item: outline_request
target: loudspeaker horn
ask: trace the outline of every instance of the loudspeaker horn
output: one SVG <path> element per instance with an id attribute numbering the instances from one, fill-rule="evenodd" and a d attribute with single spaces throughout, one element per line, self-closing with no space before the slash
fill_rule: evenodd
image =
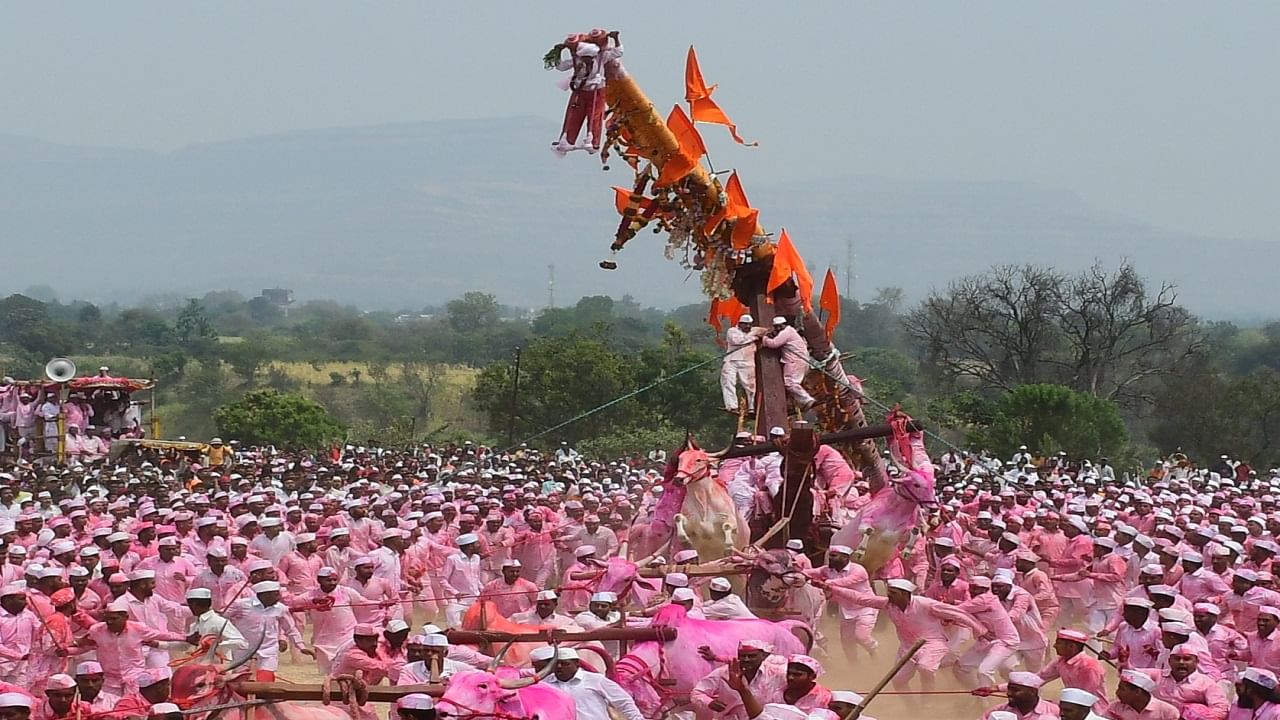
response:
<path id="1" fill-rule="evenodd" d="M 45 369 L 46 376 L 53 382 L 64 383 L 74 378 L 76 371 L 76 366 L 70 359 L 58 357 L 51 360 L 46 364 Z"/>

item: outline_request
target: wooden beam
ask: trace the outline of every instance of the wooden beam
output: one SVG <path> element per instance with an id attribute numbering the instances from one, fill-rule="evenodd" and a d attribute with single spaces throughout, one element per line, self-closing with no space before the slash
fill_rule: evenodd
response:
<path id="1" fill-rule="evenodd" d="M 322 684 L 299 684 L 276 682 L 238 682 L 232 684 L 232 690 L 241 695 L 273 700 L 322 702 L 323 698 Z M 436 683 L 391 686 L 377 685 L 368 687 L 369 701 L 374 702 L 394 702 L 404 695 L 416 693 L 424 693 L 434 697 L 442 697 L 445 685 Z M 331 701 L 336 703 L 345 702 L 345 693 L 338 683 L 332 683 L 330 695 Z"/>
<path id="2" fill-rule="evenodd" d="M 819 435 L 817 443 L 821 445 L 845 442 L 858 442 L 864 440 L 891 436 L 892 431 L 889 425 L 876 425 L 849 429 L 834 433 Z M 723 459 L 763 455 L 780 451 L 779 447 L 772 443 L 762 443 L 749 445 L 731 447 L 720 456 Z M 907 425 L 910 431 L 918 431 L 924 428 L 918 421 L 913 421 Z"/>
<path id="3" fill-rule="evenodd" d="M 548 643 L 555 642 L 580 642 L 618 640 L 626 640 L 639 642 L 653 640 L 669 641 L 677 637 L 677 629 L 669 627 L 658 628 L 603 628 L 587 631 L 573 632 L 562 630 L 553 630 L 523 633 L 513 633 L 490 631 L 448 630 L 444 633 L 451 643 L 468 644 L 515 642 Z"/>
<path id="4" fill-rule="evenodd" d="M 672 572 L 678 572 L 683 573 L 690 577 L 709 577 L 739 575 L 749 573 L 752 569 L 748 566 L 725 566 L 697 565 L 681 566 L 677 565 L 649 568 L 642 568 L 637 572 L 641 577 L 650 578 L 660 578 Z"/>

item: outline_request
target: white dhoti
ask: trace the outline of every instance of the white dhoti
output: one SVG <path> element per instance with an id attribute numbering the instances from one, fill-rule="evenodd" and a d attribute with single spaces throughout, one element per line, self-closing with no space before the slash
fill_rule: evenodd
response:
<path id="1" fill-rule="evenodd" d="M 748 409 L 753 410 L 755 397 L 755 368 L 753 363 L 729 360 L 723 363 L 720 381 L 725 409 L 736 411 L 739 405 L 737 390 L 740 385 L 744 389 L 747 399 Z"/>
<path id="2" fill-rule="evenodd" d="M 471 605 L 475 602 L 475 598 L 469 598 L 464 602 L 449 602 L 445 607 L 445 614 L 446 624 L 448 628 L 461 628 L 463 617 Z"/>
<path id="3" fill-rule="evenodd" d="M 733 502 L 743 520 L 749 523 L 753 516 L 756 489 L 748 483 L 740 480 L 734 480 L 728 483 L 727 488 Z"/>

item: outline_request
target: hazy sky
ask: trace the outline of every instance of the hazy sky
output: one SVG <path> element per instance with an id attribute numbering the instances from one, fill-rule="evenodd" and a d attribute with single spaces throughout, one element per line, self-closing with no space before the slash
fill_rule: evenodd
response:
<path id="1" fill-rule="evenodd" d="M 714 127 L 705 130 L 715 159 L 741 167 L 745 176 L 778 179 L 856 174 L 917 178 L 1022 180 L 1071 189 L 1095 204 L 1163 227 L 1214 235 L 1280 239 L 1280 143 L 1279 44 L 1280 4 L 1272 2 L 911 3 L 547 2 L 187 2 L 5 2 L 0 26 L 0 132 L 64 142 L 158 149 L 305 128 L 512 115 L 560 116 L 565 100 L 539 58 L 563 34 L 599 25 L 622 30 L 628 68 L 663 111 L 681 96 L 684 48 L 696 43 L 707 79 L 721 85 L 716 97 L 760 150 L 734 149 Z"/>

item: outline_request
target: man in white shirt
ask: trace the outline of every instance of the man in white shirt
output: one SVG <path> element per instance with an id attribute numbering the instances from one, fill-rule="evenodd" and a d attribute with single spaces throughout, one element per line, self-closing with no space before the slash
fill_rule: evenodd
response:
<path id="1" fill-rule="evenodd" d="M 294 551 L 295 543 L 293 535 L 283 529 L 283 521 L 276 517 L 265 517 L 259 523 L 262 533 L 253 538 L 249 545 L 250 551 L 278 566 L 280 559 Z"/>
<path id="2" fill-rule="evenodd" d="M 755 358 L 756 344 L 750 331 L 755 319 L 749 314 L 745 314 L 740 317 L 736 326 L 728 329 L 726 333 L 726 343 L 728 352 L 722 360 L 722 369 L 720 381 L 725 409 L 736 414 L 739 406 L 738 387 L 741 386 L 746 395 L 748 406 L 748 413 L 754 413 L 755 392 Z"/>
<path id="3" fill-rule="evenodd" d="M 286 639 L 303 654 L 314 658 L 315 652 L 306 647 L 304 639 L 293 620 L 287 607 L 280 603 L 281 586 L 275 581 L 262 581 L 251 586 L 256 596 L 234 602 L 225 610 L 226 616 L 239 623 L 243 633 L 247 633 L 256 640 L 261 635 L 262 641 L 255 656 L 258 661 L 257 680 L 272 682 L 279 664 L 280 642 Z"/>
<path id="4" fill-rule="evenodd" d="M 536 595 L 534 607 L 522 613 L 518 613 L 509 618 L 513 622 L 526 625 L 539 625 L 552 626 L 558 629 L 575 629 L 579 627 L 570 616 L 558 613 L 558 596 L 554 590 L 543 590 Z"/>
<path id="5" fill-rule="evenodd" d="M 752 619 L 757 617 L 747 606 L 740 597 L 733 593 L 732 585 L 726 578 L 716 577 L 711 582 L 709 586 L 710 599 L 702 603 L 700 610 L 702 616 L 709 620 Z"/>
<path id="6" fill-rule="evenodd" d="M 451 628 L 459 627 L 466 610 L 475 603 L 480 593 L 482 584 L 479 538 L 473 533 L 467 533 L 457 537 L 459 551 L 447 557 L 441 571 L 441 583 L 444 591 L 449 597 L 445 608 L 446 624 Z"/>
<path id="7" fill-rule="evenodd" d="M 593 720 L 610 717 L 609 710 L 613 710 L 626 720 L 643 720 L 643 716 L 632 698 L 616 683 L 600 674 L 581 670 L 578 653 L 572 648 L 560 648 L 555 660 L 546 659 L 534 665 L 539 672 L 549 662 L 556 662 L 555 671 L 544 682 L 571 695 L 576 703 L 578 720 Z"/>
<path id="8" fill-rule="evenodd" d="M 589 609 L 576 615 L 573 620 L 577 625 L 586 630 L 591 630 L 620 625 L 622 620 L 621 614 L 615 607 L 618 599 L 615 593 L 606 591 L 593 594 L 589 603 Z M 615 657 L 620 657 L 619 649 L 620 643 L 614 639 L 600 643 Z"/>
<path id="9" fill-rule="evenodd" d="M 423 646 L 424 659 L 410 662 L 404 665 L 394 680 L 394 684 L 401 685 L 436 682 L 449 677 L 454 673 L 472 670 L 472 666 L 448 657 L 451 646 L 444 634 L 432 634 L 415 636 L 409 640 L 410 644 Z"/>
<path id="10" fill-rule="evenodd" d="M 210 588 L 192 588 L 186 592 L 186 605 L 194 617 L 187 632 L 192 645 L 198 645 L 203 637 L 212 636 L 217 644 L 218 653 L 225 659 L 239 660 L 248 649 L 248 645 L 240 631 L 227 619 L 212 609 L 213 594 Z"/>

